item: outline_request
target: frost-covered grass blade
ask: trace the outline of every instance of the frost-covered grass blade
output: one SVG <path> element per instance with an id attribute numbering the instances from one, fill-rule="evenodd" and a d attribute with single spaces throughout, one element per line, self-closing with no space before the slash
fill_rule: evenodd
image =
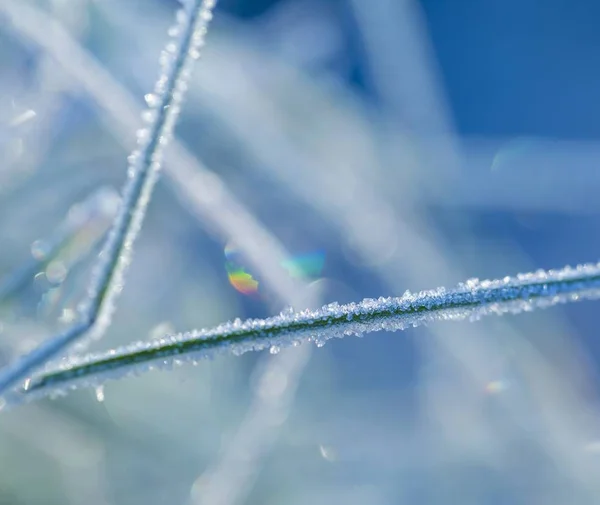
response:
<path id="1" fill-rule="evenodd" d="M 274 354 L 282 347 L 313 341 L 320 347 L 328 339 L 385 330 L 394 331 L 439 320 L 477 319 L 484 315 L 522 312 L 566 302 L 600 297 L 600 263 L 518 275 L 498 280 L 469 280 L 452 290 L 439 289 L 412 294 L 408 292 L 400 297 L 369 299 L 345 305 L 331 304 L 314 311 L 309 310 L 298 312 L 290 310 L 272 318 L 229 322 L 212 329 L 193 331 L 150 342 L 140 342 L 104 353 L 65 360 L 59 368 L 48 371 L 30 381 L 20 396 L 54 393 L 67 389 L 101 384 L 104 380 L 163 366 L 169 366 L 184 359 L 197 360 L 222 352 L 237 354 L 269 348 Z"/>

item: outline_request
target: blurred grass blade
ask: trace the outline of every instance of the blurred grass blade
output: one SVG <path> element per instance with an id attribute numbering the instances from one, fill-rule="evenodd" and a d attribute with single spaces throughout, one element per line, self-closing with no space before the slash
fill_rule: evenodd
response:
<path id="1" fill-rule="evenodd" d="M 471 279 L 451 290 L 441 288 L 416 294 L 406 293 L 401 297 L 393 298 L 366 299 L 361 302 L 344 305 L 330 304 L 316 311 L 286 312 L 272 318 L 225 323 L 213 329 L 193 331 L 150 342 L 140 342 L 102 354 L 93 354 L 79 358 L 75 357 L 65 361 L 59 369 L 47 371 L 30 382 L 20 395 L 55 393 L 79 386 L 99 385 L 103 380 L 152 369 L 163 364 L 170 365 L 184 358 L 195 360 L 212 356 L 216 353 L 228 351 L 236 355 L 270 348 L 272 353 L 278 352 L 281 347 L 312 341 L 321 346 L 329 339 L 385 330 L 390 331 L 401 330 L 439 320 L 475 320 L 484 315 L 522 312 L 566 302 L 600 298 L 600 263 L 518 275 L 498 280 L 484 280 Z"/>
<path id="2" fill-rule="evenodd" d="M 108 228 L 116 212 L 116 204 L 118 200 L 118 194 L 110 188 L 100 188 L 79 204 L 74 205 L 69 211 L 67 216 L 50 239 L 34 241 L 31 248 L 31 258 L 15 271 L 0 282 L 0 303 L 5 302 L 17 294 L 19 290 L 29 283 L 38 272 L 42 271 L 54 260 L 60 257 L 65 264 L 70 265 L 86 252 L 82 250 L 91 247 Z"/>

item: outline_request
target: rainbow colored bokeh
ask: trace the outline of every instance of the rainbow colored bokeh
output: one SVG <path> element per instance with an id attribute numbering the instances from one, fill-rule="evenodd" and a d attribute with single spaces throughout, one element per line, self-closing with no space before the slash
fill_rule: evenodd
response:
<path id="1" fill-rule="evenodd" d="M 239 292 L 245 295 L 255 295 L 258 291 L 259 282 L 243 267 L 240 252 L 234 244 L 229 243 L 225 246 L 224 253 L 226 260 L 225 266 L 230 284 Z M 325 260 L 325 255 L 324 251 L 315 251 L 291 257 L 281 262 L 281 266 L 287 271 L 292 278 L 299 279 L 310 279 L 319 277 L 323 269 Z"/>
<path id="2" fill-rule="evenodd" d="M 298 255 L 283 261 L 280 265 L 287 270 L 291 277 L 301 279 L 312 278 L 319 277 L 323 269 L 325 260 L 325 253 L 322 251 L 316 251 L 305 254 Z"/>
<path id="3" fill-rule="evenodd" d="M 258 292 L 258 282 L 249 274 L 241 269 L 232 270 L 228 270 L 228 276 L 230 284 L 238 291 L 243 294 L 248 295 L 254 294 Z"/>

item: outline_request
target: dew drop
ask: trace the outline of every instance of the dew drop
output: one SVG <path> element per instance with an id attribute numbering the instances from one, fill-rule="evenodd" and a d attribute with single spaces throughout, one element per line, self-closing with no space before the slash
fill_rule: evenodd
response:
<path id="1" fill-rule="evenodd" d="M 105 398 L 104 386 L 100 385 L 102 386 L 98 386 L 95 390 L 95 395 L 98 402 L 104 402 Z"/>
<path id="2" fill-rule="evenodd" d="M 150 109 L 146 110 L 142 113 L 142 120 L 147 123 L 152 123 L 156 118 L 157 114 L 155 110 Z"/>
<path id="3" fill-rule="evenodd" d="M 320 445 L 319 447 L 319 451 L 322 458 L 330 462 L 332 462 L 336 460 L 336 453 L 334 449 L 332 447 L 324 445 Z"/>
<path id="4" fill-rule="evenodd" d="M 69 324 L 74 322 L 76 317 L 76 314 L 74 310 L 69 308 L 64 308 L 66 309 L 63 309 L 59 318 L 59 321 L 63 324 Z"/>
<path id="5" fill-rule="evenodd" d="M 37 240 L 32 243 L 31 248 L 31 253 L 33 257 L 37 260 L 43 260 L 47 255 L 50 251 L 50 244 L 43 240 Z"/>
<path id="6" fill-rule="evenodd" d="M 24 123 L 36 117 L 37 113 L 33 110 L 29 109 L 13 118 L 10 122 L 8 126 L 13 127 L 19 126 Z"/>
<path id="7" fill-rule="evenodd" d="M 52 284 L 58 285 L 62 283 L 65 279 L 68 273 L 68 270 L 64 263 L 61 261 L 56 260 L 51 262 L 46 269 L 45 274 L 48 281 Z"/>
<path id="8" fill-rule="evenodd" d="M 150 93 L 149 93 L 144 96 L 144 98 L 146 102 L 149 107 L 156 107 L 159 103 L 159 98 L 156 94 Z"/>
<path id="9" fill-rule="evenodd" d="M 182 24 L 186 22 L 187 18 L 187 15 L 184 9 L 181 9 L 177 11 L 176 16 L 176 20 L 178 24 Z"/>
<path id="10" fill-rule="evenodd" d="M 465 283 L 466 287 L 469 289 L 476 289 L 479 285 L 479 279 L 477 278 L 469 278 Z"/>
<path id="11" fill-rule="evenodd" d="M 136 150 L 129 155 L 127 159 L 130 164 L 134 164 L 135 163 L 139 160 L 140 156 L 140 152 L 137 150 Z"/>
<path id="12" fill-rule="evenodd" d="M 270 347 L 269 352 L 274 355 L 279 353 L 281 349 L 280 348 L 279 346 L 274 345 Z"/>
<path id="13" fill-rule="evenodd" d="M 171 42 L 166 45 L 165 50 L 168 53 L 172 55 L 176 54 L 178 47 L 177 49 L 177 45 L 175 42 Z"/>
<path id="14" fill-rule="evenodd" d="M 176 332 L 174 327 L 169 321 L 165 321 L 158 324 L 150 330 L 149 335 L 149 340 L 155 340 L 163 338 L 167 335 L 171 335 Z"/>
<path id="15" fill-rule="evenodd" d="M 148 139 L 148 138 L 150 134 L 149 130 L 146 128 L 140 128 L 136 133 L 136 135 L 138 142 L 142 142 Z"/>

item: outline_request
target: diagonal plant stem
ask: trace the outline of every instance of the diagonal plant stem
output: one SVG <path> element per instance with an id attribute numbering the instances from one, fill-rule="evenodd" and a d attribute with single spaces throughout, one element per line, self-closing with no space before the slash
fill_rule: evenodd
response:
<path id="1" fill-rule="evenodd" d="M 440 320 L 474 320 L 484 315 L 522 312 L 566 302 L 600 298 L 600 263 L 564 268 L 560 270 L 539 271 L 502 279 L 481 281 L 472 279 L 460 284 L 453 290 L 438 289 L 415 294 L 405 293 L 402 297 L 371 299 L 345 305 L 331 304 L 314 311 L 288 312 L 263 320 L 234 321 L 209 330 L 200 330 L 172 336 L 148 343 L 140 342 L 101 354 L 93 354 L 68 360 L 58 369 L 46 372 L 32 380 L 22 392 L 21 396 L 36 393 L 46 394 L 80 386 L 98 385 L 105 380 L 154 368 L 163 364 L 169 365 L 185 358 L 196 360 L 226 351 L 238 354 L 271 348 L 271 352 L 278 352 L 281 347 L 313 341 L 320 347 L 327 339 L 384 330 L 392 331 Z"/>
<path id="2" fill-rule="evenodd" d="M 36 349 L 0 371 L 0 394 L 28 376 L 35 369 L 41 366 L 67 346 L 89 333 L 100 337 L 110 323 L 115 301 L 122 289 L 125 270 L 130 262 L 132 246 L 141 227 L 161 163 L 163 149 L 170 138 L 190 73 L 191 62 L 198 58 L 216 0 L 192 0 L 177 15 L 177 24 L 174 29 L 178 42 L 169 42 L 161 57 L 162 72 L 156 84 L 154 93 L 146 96 L 149 107 L 143 118 L 150 125 L 138 131 L 139 148 L 129 158 L 128 179 L 124 186 L 122 204 L 101 254 L 95 275 L 91 281 L 88 298 L 81 308 L 79 321 L 72 327 L 42 344 Z"/>

